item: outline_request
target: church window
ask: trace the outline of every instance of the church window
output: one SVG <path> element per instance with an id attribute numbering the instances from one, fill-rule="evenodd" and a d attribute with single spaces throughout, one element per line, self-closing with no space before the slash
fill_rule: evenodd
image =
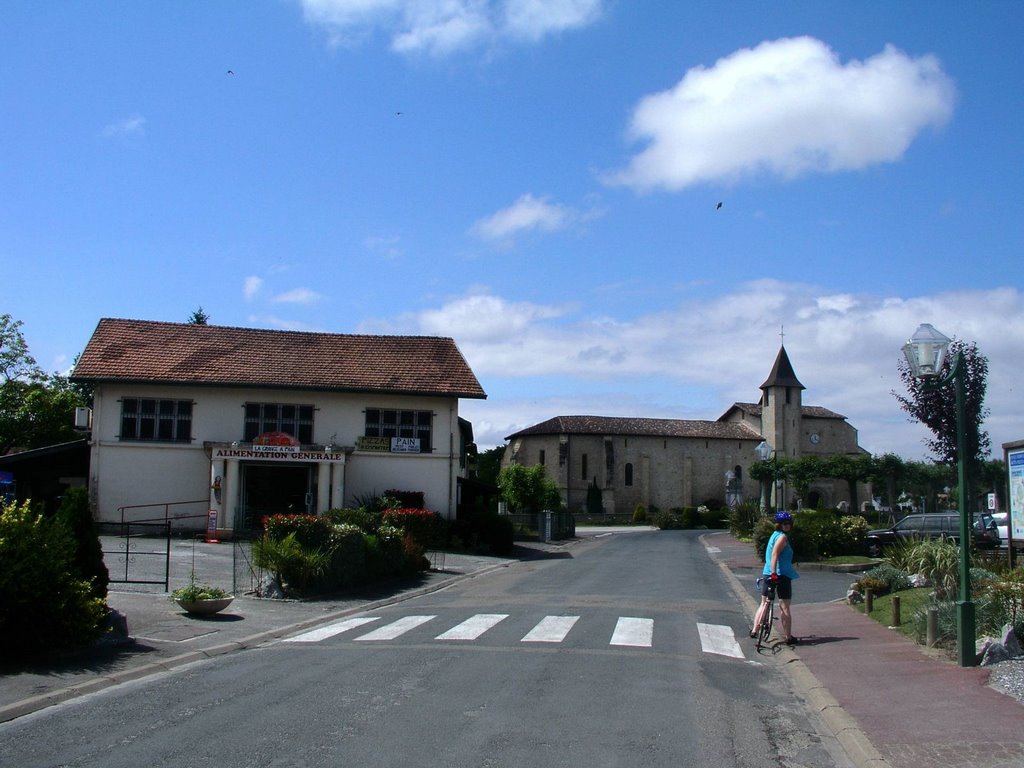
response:
<path id="1" fill-rule="evenodd" d="M 626 463 L 624 471 L 624 485 L 627 487 L 631 487 L 633 484 L 633 463 Z"/>
<path id="2" fill-rule="evenodd" d="M 582 453 L 581 456 L 581 476 L 583 480 L 587 480 L 588 474 L 587 467 L 588 461 L 588 457 L 586 453 Z"/>
<path id="3" fill-rule="evenodd" d="M 545 465 L 546 453 L 544 449 L 540 449 L 539 454 L 539 463 L 541 466 Z"/>

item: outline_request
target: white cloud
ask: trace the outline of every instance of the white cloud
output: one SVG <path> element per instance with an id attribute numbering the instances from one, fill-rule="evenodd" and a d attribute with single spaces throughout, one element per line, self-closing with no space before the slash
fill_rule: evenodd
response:
<path id="1" fill-rule="evenodd" d="M 256 276 L 247 276 L 243 283 L 243 294 L 247 302 L 248 301 L 252 301 L 260 291 L 263 285 L 263 279 Z"/>
<path id="2" fill-rule="evenodd" d="M 807 387 L 804 404 L 820 405 L 845 415 L 860 434 L 861 445 L 875 453 L 893 451 L 912 459 L 924 458 L 924 427 L 909 423 L 890 391 L 904 391 L 897 372 L 901 346 L 921 322 L 931 322 L 949 336 L 976 342 L 989 361 L 987 404 L 992 413 L 986 424 L 994 446 L 1024 437 L 1024 400 L 1018 390 L 1018 362 L 1024 354 L 1024 294 L 1013 287 L 908 298 L 870 295 L 838 296 L 808 285 L 762 280 L 745 284 L 730 294 L 690 301 L 667 311 L 638 316 L 628 322 L 589 316 L 577 306 L 548 306 L 510 300 L 481 289 L 431 309 L 396 319 L 387 332 L 441 334 L 454 337 L 490 397 L 483 403 L 464 404 L 474 421 L 486 421 L 491 427 L 473 426 L 478 444 L 491 447 L 517 429 L 556 415 L 583 414 L 716 419 L 734 402 L 755 402 L 778 350 L 780 329 L 785 328 L 785 345 L 801 382 Z"/>
<path id="3" fill-rule="evenodd" d="M 401 241 L 398 236 L 373 235 L 364 239 L 363 246 L 369 251 L 380 256 L 381 258 L 390 260 L 402 256 Z"/>
<path id="4" fill-rule="evenodd" d="M 283 303 L 308 305 L 316 303 L 322 299 L 323 295 L 317 292 L 307 288 L 298 288 L 275 295 L 271 300 L 274 303 Z"/>
<path id="5" fill-rule="evenodd" d="M 416 323 L 422 332 L 432 335 L 456 336 L 470 342 L 494 344 L 497 349 L 511 336 L 520 341 L 537 323 L 562 317 L 571 310 L 567 307 L 537 305 L 527 302 L 511 302 L 488 293 L 473 293 L 464 297 L 458 298 L 437 309 L 425 310 L 417 316 Z"/>
<path id="6" fill-rule="evenodd" d="M 136 114 L 122 120 L 109 124 L 102 129 L 101 134 L 107 138 L 116 138 L 143 134 L 145 128 L 146 120 L 143 116 Z"/>
<path id="7" fill-rule="evenodd" d="M 635 109 L 629 130 L 631 139 L 647 144 L 623 170 L 608 175 L 605 181 L 644 190 L 655 188 L 674 190 L 705 182 L 730 181 L 748 174 L 765 173 L 788 179 L 805 173 L 856 170 L 880 163 L 898 161 L 922 129 L 944 125 L 953 114 L 955 87 L 933 55 L 913 58 L 891 46 L 867 60 L 841 63 L 834 51 L 817 39 L 803 37 L 765 42 L 752 49 L 742 49 L 716 62 L 711 68 L 693 67 L 674 88 L 644 97 Z"/>
<path id="8" fill-rule="evenodd" d="M 500 242 L 509 242 L 518 235 L 533 231 L 553 232 L 562 229 L 583 218 L 577 211 L 528 193 L 521 196 L 511 205 L 475 222 L 470 231 L 481 239 Z"/>
<path id="9" fill-rule="evenodd" d="M 508 39 L 535 43 L 550 35 L 588 25 L 601 16 L 603 0 L 302 0 L 305 19 L 326 29 L 334 44 L 356 43 L 377 29 L 389 36 L 392 50 L 404 53 L 425 53 L 441 56 L 487 43 Z"/>
<path id="10" fill-rule="evenodd" d="M 514 36 L 533 41 L 539 40 L 550 34 L 587 25 L 597 20 L 602 12 L 602 0 L 507 0 L 504 9 L 504 27 Z"/>

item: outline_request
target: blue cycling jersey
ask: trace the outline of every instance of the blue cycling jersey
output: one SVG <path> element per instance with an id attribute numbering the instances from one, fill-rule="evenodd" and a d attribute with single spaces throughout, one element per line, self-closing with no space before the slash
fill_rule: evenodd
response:
<path id="1" fill-rule="evenodd" d="M 779 575 L 794 579 L 799 578 L 799 574 L 793 566 L 793 549 L 787 538 L 786 544 L 779 555 L 777 566 Z M 765 558 L 765 564 L 762 571 L 763 575 L 771 575 L 771 553 L 779 537 L 786 535 L 781 531 L 775 531 L 769 539 L 766 547 Z"/>

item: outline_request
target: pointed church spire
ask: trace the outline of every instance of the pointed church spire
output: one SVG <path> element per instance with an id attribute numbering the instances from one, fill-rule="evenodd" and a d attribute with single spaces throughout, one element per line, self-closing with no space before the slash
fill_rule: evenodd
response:
<path id="1" fill-rule="evenodd" d="M 796 387 L 802 390 L 805 388 L 797 378 L 784 346 L 780 346 L 780 349 L 768 379 L 761 385 L 760 389 L 764 390 L 771 387 Z"/>

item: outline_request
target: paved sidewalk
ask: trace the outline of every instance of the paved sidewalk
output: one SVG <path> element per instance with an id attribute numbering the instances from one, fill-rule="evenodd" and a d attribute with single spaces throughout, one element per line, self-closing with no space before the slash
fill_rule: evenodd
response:
<path id="1" fill-rule="evenodd" d="M 807 699 L 820 713 L 856 765 L 898 768 L 1021 768 L 1024 764 L 1024 707 L 1018 701 L 987 686 L 989 671 L 983 668 L 961 668 L 943 655 L 928 650 L 840 602 L 801 603 L 798 580 L 793 602 L 794 632 L 801 641 L 788 655 L 788 669 Z M 749 596 L 752 614 L 755 599 L 751 589 L 744 589 L 761 566 L 749 543 L 739 542 L 725 533 L 705 537 L 714 558 L 736 578 L 736 586 Z"/>

